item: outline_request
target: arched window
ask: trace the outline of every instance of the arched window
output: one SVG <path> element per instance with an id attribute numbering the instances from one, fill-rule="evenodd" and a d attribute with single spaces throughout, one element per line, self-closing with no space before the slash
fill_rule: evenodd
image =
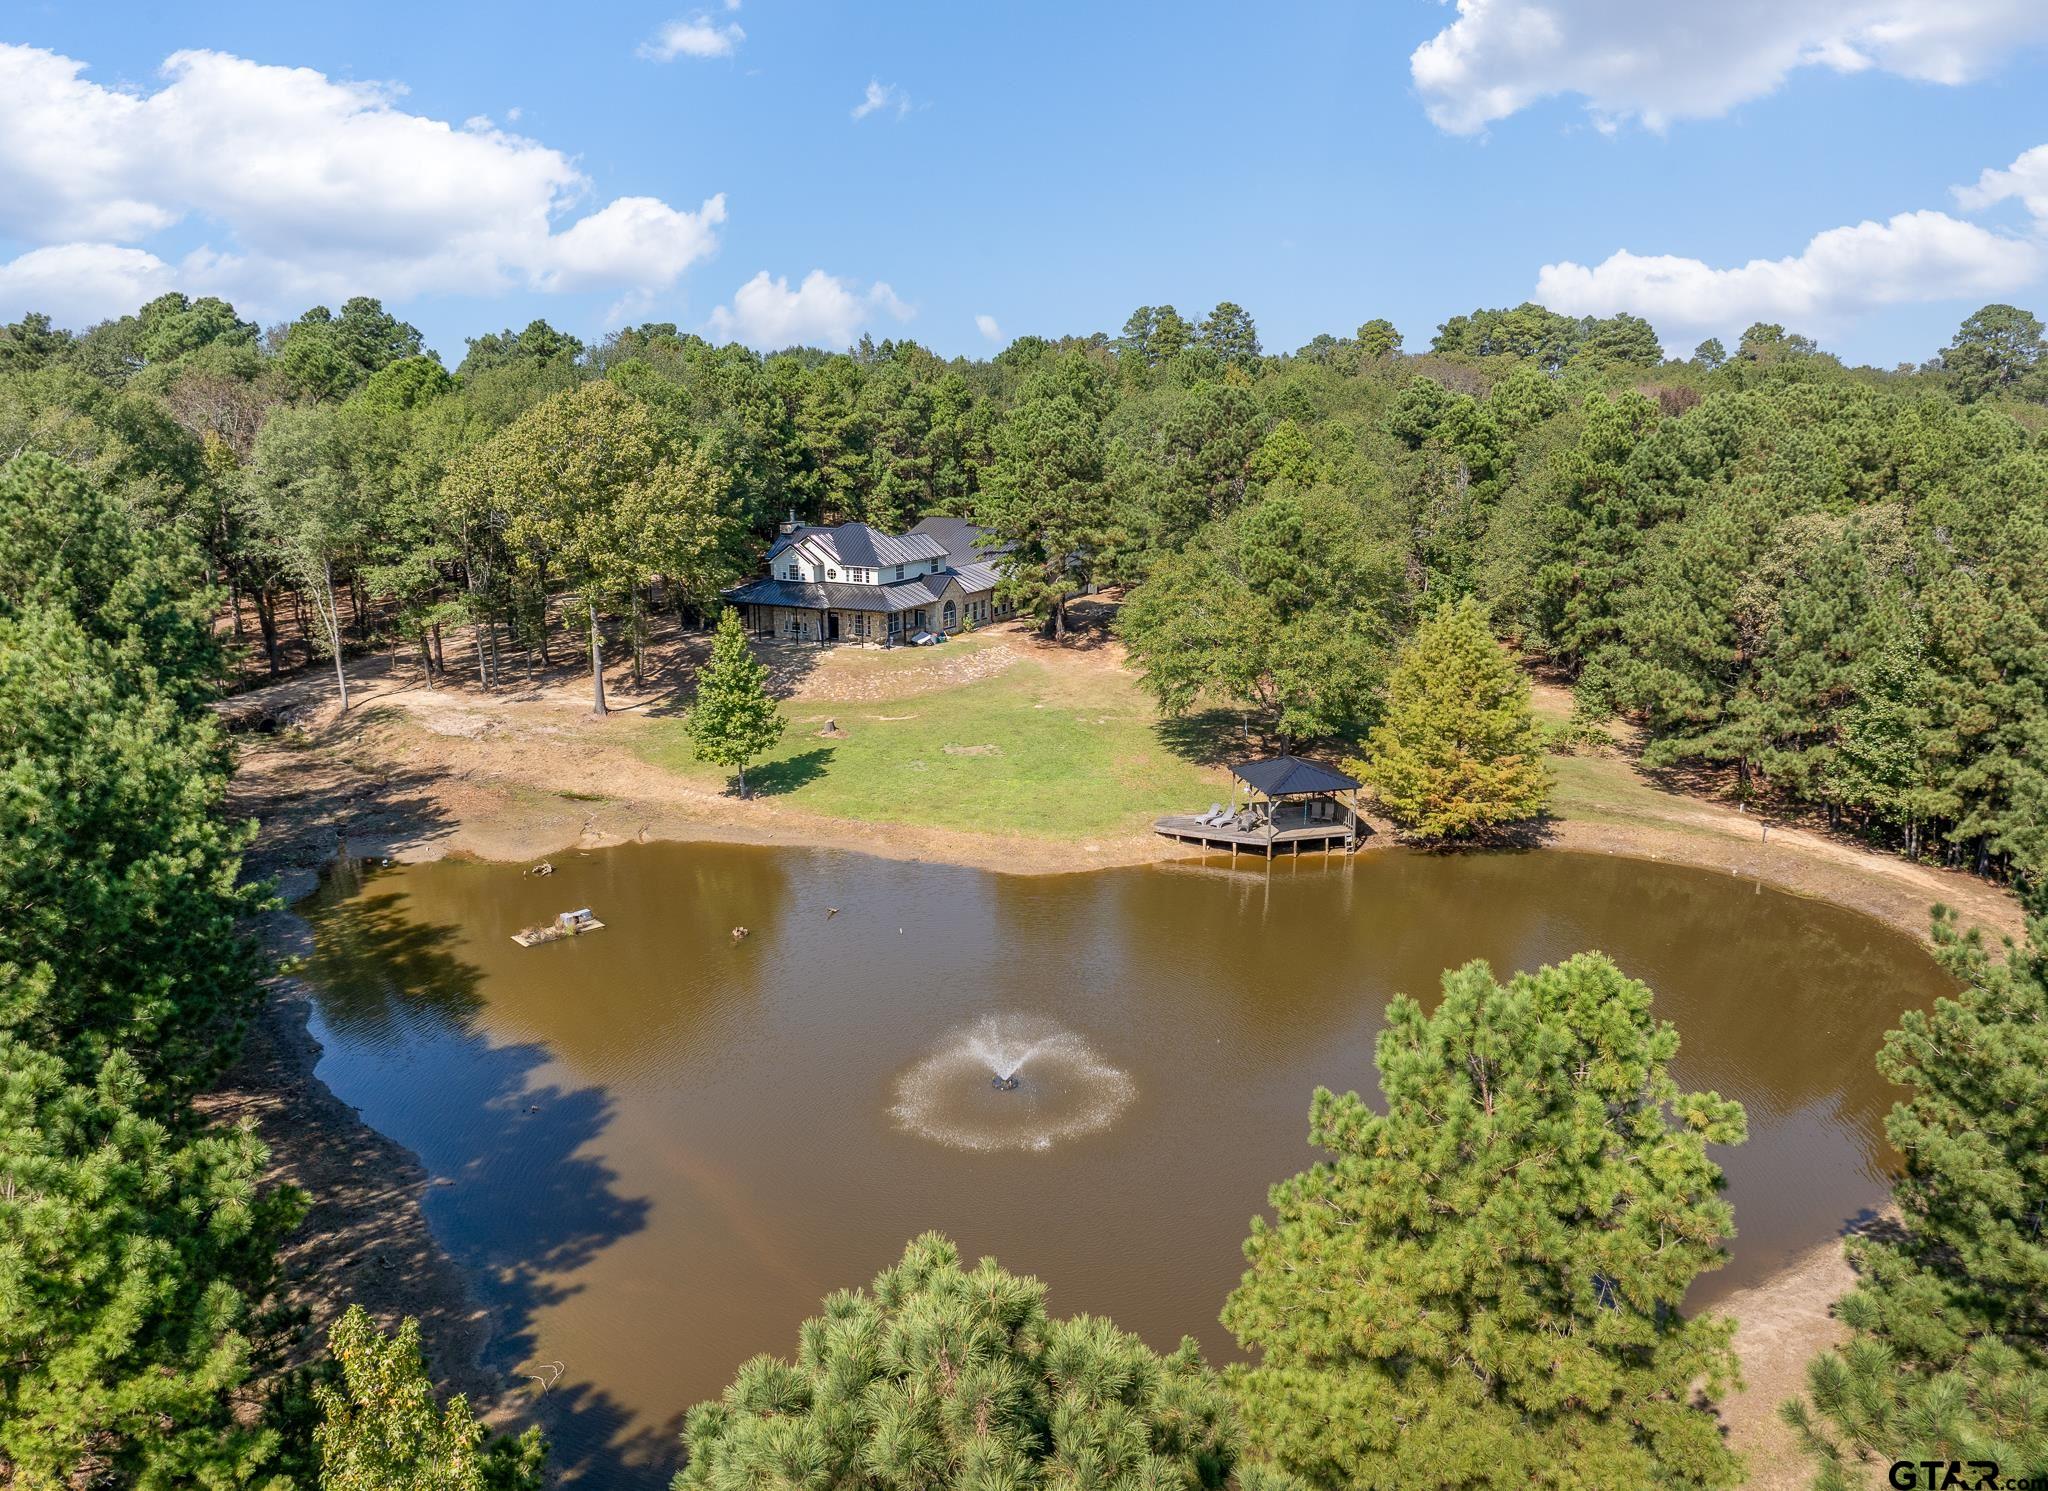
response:
<path id="1" fill-rule="evenodd" d="M 957 609 L 955 603 L 950 599 L 945 602 L 943 609 L 943 625 L 950 630 L 957 622 Z"/>

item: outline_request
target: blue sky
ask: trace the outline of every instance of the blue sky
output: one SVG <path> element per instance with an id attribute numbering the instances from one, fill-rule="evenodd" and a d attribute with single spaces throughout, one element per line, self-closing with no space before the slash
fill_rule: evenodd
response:
<path id="1" fill-rule="evenodd" d="M 1847 357 L 1884 364 L 1929 356 L 1976 305 L 1999 298 L 2048 311 L 2048 147 L 2047 7 L 2018 0 L 1726 0 L 1711 13 L 1618 0 L 1387 0 L 1366 4 L 861 6 L 715 0 L 706 6 L 118 4 L 87 5 L 15 5 L 0 32 L 0 319 L 41 305 L 78 325 L 169 287 L 224 294 L 266 321 L 351 293 L 381 294 L 453 361 L 466 334 L 541 316 L 588 337 L 621 320 L 659 319 L 760 344 L 907 334 L 944 353 L 985 354 L 1014 334 L 1116 329 L 1136 304 L 1170 302 L 1193 314 L 1226 297 L 1250 308 L 1271 351 L 1385 314 L 1419 347 L 1448 314 L 1535 297 L 1573 312 L 1647 314 L 1675 350 L 1764 316 L 1810 332 Z"/>

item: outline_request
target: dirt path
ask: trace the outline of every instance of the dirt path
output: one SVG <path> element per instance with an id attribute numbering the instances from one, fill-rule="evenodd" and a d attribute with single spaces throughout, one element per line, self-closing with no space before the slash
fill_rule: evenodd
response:
<path id="1" fill-rule="evenodd" d="M 696 787 L 645 761 L 633 746 L 684 687 L 705 647 L 701 636 L 652 648 L 646 687 L 608 678 L 616 713 L 602 722 L 589 717 L 588 677 L 565 667 L 516 690 L 488 694 L 466 685 L 425 689 L 413 667 L 376 659 L 353 666 L 357 708 L 336 719 L 331 680 L 312 673 L 229 701 L 223 710 L 245 733 L 232 807 L 263 824 L 251 865 L 295 896 L 312 888 L 317 870 L 343 848 L 416 862 L 454 853 L 510 862 L 634 840 L 681 839 L 824 847 L 1028 875 L 1153 862 L 1188 852 L 1147 832 L 1112 835 L 1081 843 L 832 819 L 772 801 L 743 802 Z M 221 1115 L 252 1115 L 273 1150 L 274 1172 L 312 1191 L 316 1210 L 286 1255 L 296 1294 L 323 1321 L 345 1297 L 359 1298 L 383 1319 L 421 1315 L 439 1380 L 514 1418 L 523 1399 L 477 1367 L 489 1325 L 427 1232 L 417 1203 L 426 1179 L 410 1156 L 367 1128 L 312 1076 L 317 1050 L 305 1030 L 302 990 L 281 981 L 241 1066 L 213 1102 Z M 2021 920 L 2012 897 L 1977 879 L 1904 861 L 1658 787 L 1619 755 L 1561 761 L 1571 777 L 1545 841 L 1558 847 L 1712 868 L 1849 906 L 1924 939 L 1929 903 L 1942 900 L 1991 932 L 2018 933 Z M 1850 1279 L 1837 1243 L 1723 1304 L 1737 1319 L 1747 1389 L 1723 1406 L 1731 1442 L 1749 1457 L 1757 1488 L 1800 1487 L 1805 1475 L 1776 1406 L 1801 1388 L 1807 1360 L 1839 1333 L 1827 1309 Z M 872 706 L 991 676 L 1025 656 L 1078 667 L 1123 667 L 1121 649 L 1104 640 L 1061 653 L 1012 626 L 918 656 L 810 649 L 771 656 L 778 692 L 794 701 Z M 271 932 L 281 950 L 291 950 L 304 925 L 280 916 Z"/>
<path id="2" fill-rule="evenodd" d="M 1781 1273 L 1726 1298 L 1716 1307 L 1739 1321 L 1735 1342 L 1745 1386 L 1719 1406 L 1730 1444 L 1747 1459 L 1750 1491 L 1803 1491 L 1811 1483 L 1814 1465 L 1801 1454 L 1795 1432 L 1778 1417 L 1779 1405 L 1804 1392 L 1807 1363 L 1818 1353 L 1846 1339 L 1846 1329 L 1832 1316 L 1832 1303 L 1848 1291 L 1855 1279 L 1838 1240 L 1811 1249 Z"/>

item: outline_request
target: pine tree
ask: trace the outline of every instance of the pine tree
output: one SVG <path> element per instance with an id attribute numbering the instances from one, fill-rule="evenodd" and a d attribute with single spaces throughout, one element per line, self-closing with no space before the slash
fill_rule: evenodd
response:
<path id="1" fill-rule="evenodd" d="M 718 622 L 709 659 L 698 677 L 696 698 L 687 725 L 699 758 L 738 770 L 740 796 L 747 796 L 745 768 L 781 738 L 785 724 L 765 685 L 769 670 L 752 655 L 735 611 L 727 609 Z"/>
<path id="2" fill-rule="evenodd" d="M 395 1337 L 384 1337 L 361 1306 L 351 1306 L 329 1331 L 330 1352 L 339 1369 L 340 1384 L 316 1383 L 312 1394 L 324 1418 L 313 1434 L 320 1459 L 320 1491 L 538 1491 L 544 1482 L 545 1443 L 536 1427 L 517 1437 L 489 1435 L 461 1394 L 438 1406 L 421 1356 L 418 1321 L 406 1317 Z"/>
<path id="3" fill-rule="evenodd" d="M 23 1487 L 99 1486 L 287 1489 L 274 1475 L 279 1436 L 240 1413 L 264 1326 L 255 1308 L 269 1283 L 272 1252 L 303 1212 L 296 1192 L 258 1187 L 268 1156 L 253 1132 L 225 1128 L 202 1132 L 147 1116 L 152 1097 L 136 1060 L 119 1050 L 81 1079 L 67 1076 L 64 1060 L 0 1027 L 0 1362 L 0 1483 Z M 0 996 L 10 1003 L 48 996 L 48 973 L 8 978 Z"/>
<path id="4" fill-rule="evenodd" d="M 240 884 L 245 830 L 223 819 L 229 757 L 207 700 L 214 683 L 204 607 L 173 599 L 190 561 L 171 534 L 140 535 L 120 503 L 47 458 L 27 457 L 0 470 L 0 976 L 0 1484 L 21 1486 L 278 1487 L 279 1436 L 246 1413 L 251 1384 L 277 1323 L 266 1310 L 276 1247 L 303 1210 L 295 1191 L 259 1185 L 267 1155 L 251 1131 L 201 1126 L 187 1099 L 231 1057 L 255 1000 L 257 959 L 239 924 L 265 902 L 262 888 Z"/>
<path id="5" fill-rule="evenodd" d="M 1498 647 L 1479 604 L 1469 596 L 1424 621 L 1390 674 L 1385 714 L 1370 738 L 1371 757 L 1351 767 L 1405 832 L 1426 840 L 1469 840 L 1544 812 L 1551 787 L 1527 680 Z"/>
<path id="6" fill-rule="evenodd" d="M 1031 381 L 999 431 L 990 464 L 984 469 L 974 516 L 1002 541 L 1000 598 L 1046 619 L 1055 640 L 1065 639 L 1066 601 L 1090 581 L 1095 560 L 1107 541 L 1108 501 L 1103 422 L 1112 399 L 1102 371 L 1076 354 L 1046 365 Z"/>
<path id="7" fill-rule="evenodd" d="M 1309 1138 L 1333 1156 L 1272 1189 L 1273 1222 L 1255 1217 L 1245 1251 L 1250 1266 L 1222 1318 L 1258 1362 L 1232 1373 L 1252 1457 L 1313 1487 L 1487 1488 L 1570 1486 L 1614 1491 L 1735 1485 L 1741 1470 L 1695 1390 L 1716 1394 L 1736 1378 L 1732 1320 L 1681 1315 L 1682 1298 L 1699 1273 L 1720 1266 L 1733 1218 L 1705 1144 L 1740 1142 L 1746 1121 L 1740 1105 L 1711 1093 L 1680 1093 L 1668 1070 L 1679 1036 L 1651 1014 L 1651 991 L 1593 952 L 1501 985 L 1480 961 L 1448 974 L 1434 1015 L 1406 996 L 1392 1002 L 1376 1056 L 1387 1113 L 1375 1114 L 1357 1094 L 1315 1093 Z"/>
<path id="8" fill-rule="evenodd" d="M 1887 1118 L 1886 1133 L 1905 1161 L 1893 1195 L 1902 1220 L 1896 1233 L 1853 1239 L 1847 1248 L 1860 1280 L 1837 1310 L 1854 1334 L 1846 1349 L 1819 1357 L 1808 1372 L 1812 1405 L 1796 1400 L 1784 1410 L 1817 1462 L 1819 1491 L 1844 1491 L 1860 1483 L 1857 1462 L 1933 1459 L 1993 1460 L 2014 1479 L 2048 1474 L 2048 1049 L 2048 917 L 2034 916 L 2025 945 L 2007 944 L 2004 962 L 1994 962 L 1977 932 L 1961 933 L 1951 911 L 1937 907 L 1933 924 L 1938 956 L 1963 988 L 1928 1012 L 1908 1011 L 1887 1038 L 1878 1062 L 1884 1077 L 1909 1091 Z"/>
<path id="9" fill-rule="evenodd" d="M 1128 1487 L 1135 1491 L 1190 1491 L 1227 1484 L 1238 1444 L 1227 1396 L 1189 1337 L 1163 1359 L 1103 1317 L 1049 1318 L 1042 1283 L 1005 1272 L 990 1258 L 965 1271 L 952 1242 L 928 1233 L 908 1244 L 900 1263 L 877 1276 L 872 1291 L 842 1291 L 825 1299 L 822 1314 L 803 1323 L 794 1362 L 764 1355 L 747 1362 L 720 1399 L 691 1409 L 684 1433 L 690 1463 L 674 1480 L 675 1491 L 747 1491 L 766 1486 L 827 1486 L 846 1491 L 1006 1491 L 1037 1487 Z"/>

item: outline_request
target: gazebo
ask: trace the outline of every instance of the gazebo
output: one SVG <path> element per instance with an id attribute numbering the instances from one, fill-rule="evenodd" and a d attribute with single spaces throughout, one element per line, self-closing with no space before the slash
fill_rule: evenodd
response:
<path id="1" fill-rule="evenodd" d="M 1356 780 L 1330 767 L 1289 754 L 1232 764 L 1233 790 L 1230 805 L 1215 804 L 1205 815 L 1171 815 L 1155 821 L 1155 832 L 1178 841 L 1230 849 L 1234 858 L 1239 851 L 1261 852 L 1269 859 L 1284 848 L 1297 855 L 1305 848 L 1355 850 L 1361 833 Z"/>

